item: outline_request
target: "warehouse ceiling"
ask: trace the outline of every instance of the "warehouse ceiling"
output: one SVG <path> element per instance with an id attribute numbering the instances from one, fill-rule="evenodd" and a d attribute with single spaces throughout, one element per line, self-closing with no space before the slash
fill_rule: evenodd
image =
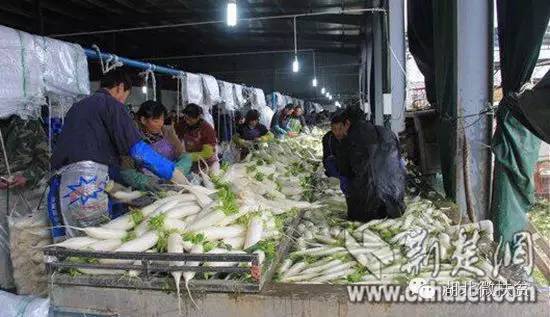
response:
<path id="1" fill-rule="evenodd" d="M 181 56 L 258 51 L 293 50 L 293 26 L 291 18 L 247 21 L 239 21 L 236 27 L 229 27 L 225 25 L 226 0 L 63 0 L 2 0 L 0 7 L 0 24 L 37 34 L 41 34 L 76 43 L 88 48 L 96 44 L 104 51 L 127 57 L 152 61 L 188 71 L 219 74 L 229 80 L 236 77 L 235 71 L 269 70 L 273 73 L 283 73 L 287 69 L 290 52 L 257 57 L 252 55 L 218 58 L 190 58 Z M 312 50 L 316 51 L 319 69 L 323 69 L 323 64 L 329 65 L 347 64 L 341 69 L 333 65 L 330 72 L 339 72 L 357 78 L 356 65 L 362 22 L 362 13 L 352 14 L 324 15 L 297 18 L 298 47 L 309 61 L 305 67 L 312 67 Z M 303 1 L 295 0 L 237 0 L 239 18 L 300 14 L 312 12 L 331 11 L 372 7 L 378 1 L 320 0 Z M 222 23 L 147 30 L 120 31 L 120 29 L 166 25 L 202 21 L 222 21 Z M 273 75 L 272 86 L 279 80 Z M 97 31 L 109 31 L 104 33 L 94 34 Z M 92 34 L 72 35 L 81 32 Z M 308 92 L 299 92 L 302 96 Z"/>
<path id="2" fill-rule="evenodd" d="M 0 21 L 5 25 L 33 33 L 41 33 L 42 29 L 37 7 L 39 5 L 43 23 L 43 34 L 50 36 L 60 34 L 190 22 L 224 20 L 226 1 L 148 0 L 134 1 L 124 0 L 3 0 L 0 9 Z M 81 36 L 58 36 L 58 38 L 79 43 L 87 47 L 95 42 L 106 50 L 137 57 L 158 57 L 178 55 L 256 50 L 293 49 L 292 19 L 274 19 L 259 21 L 240 21 L 236 27 L 230 28 L 223 23 L 154 30 L 140 30 L 122 33 L 118 32 Z M 299 47 L 319 50 L 355 54 L 359 43 L 361 15 L 356 14 L 303 17 L 298 19 Z M 273 1 L 261 0 L 239 0 L 239 18 L 293 14 L 344 9 L 364 8 L 367 1 L 346 1 L 324 0 L 309 1 L 277 0 Z"/>

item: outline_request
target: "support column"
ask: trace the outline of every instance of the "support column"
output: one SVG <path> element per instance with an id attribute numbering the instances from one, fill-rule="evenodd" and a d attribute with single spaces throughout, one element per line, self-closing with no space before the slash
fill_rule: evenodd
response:
<path id="1" fill-rule="evenodd" d="M 388 52 L 391 63 L 391 129 L 396 133 L 403 131 L 405 127 L 405 112 L 406 83 L 405 64 L 406 66 L 405 54 L 405 39 L 404 16 L 405 0 L 391 0 L 389 3 L 389 22 L 390 47 Z"/>
<path id="2" fill-rule="evenodd" d="M 493 8 L 491 0 L 458 0 L 457 15 L 457 68 L 458 72 L 457 81 L 457 112 L 459 118 L 457 122 L 456 193 L 457 201 L 465 217 L 469 198 L 477 220 L 488 218 L 488 212 L 490 197 L 491 157 L 489 136 L 492 125 L 487 115 L 475 115 L 486 109 L 492 103 L 492 86 L 489 90 L 487 82 L 492 82 L 492 20 Z M 468 169 L 470 192 L 465 193 L 464 170 L 465 165 Z M 469 157 L 465 157 L 465 150 L 470 153 Z M 464 159 L 468 160 L 468 164 L 464 164 Z M 461 119 L 462 115 L 467 117 Z"/>
<path id="3" fill-rule="evenodd" d="M 378 13 L 369 13 L 373 15 L 372 20 L 372 51 L 373 49 L 370 88 L 370 94 L 369 98 L 371 104 L 372 114 L 374 117 L 374 123 L 377 125 L 384 125 L 384 113 L 383 90 L 383 73 L 384 69 L 383 64 L 383 51 L 385 46 L 385 42 L 383 42 L 383 35 L 382 28 L 383 20 L 383 15 Z"/>

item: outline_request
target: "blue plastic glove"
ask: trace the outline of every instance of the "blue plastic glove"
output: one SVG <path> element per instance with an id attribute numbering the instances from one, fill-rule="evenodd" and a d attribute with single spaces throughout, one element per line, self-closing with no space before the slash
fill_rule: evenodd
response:
<path id="1" fill-rule="evenodd" d="M 175 164 L 158 153 L 149 145 L 143 141 L 140 141 L 134 144 L 130 150 L 130 156 L 139 163 L 143 164 L 143 166 L 152 172 L 159 177 L 165 180 L 171 180 L 175 166 Z"/>

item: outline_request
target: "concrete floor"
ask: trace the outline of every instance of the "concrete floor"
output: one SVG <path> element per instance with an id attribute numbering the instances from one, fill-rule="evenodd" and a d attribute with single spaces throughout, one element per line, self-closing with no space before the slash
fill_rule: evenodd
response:
<path id="1" fill-rule="evenodd" d="M 127 290 L 73 286 L 55 286 L 51 294 L 52 305 L 60 307 L 65 311 L 79 312 L 79 314 L 57 313 L 53 316 L 85 316 L 115 316 L 237 316 L 241 317 L 256 316 L 274 317 L 279 316 L 321 317 L 326 316 L 388 316 L 423 316 L 446 316 L 497 316 L 501 317 L 532 316 L 550 316 L 550 299 L 547 293 L 539 294 L 537 304 L 506 304 L 502 303 L 480 304 L 449 304 L 433 303 L 417 304 L 363 303 L 353 304 L 349 302 L 345 288 L 341 286 L 314 285 L 275 284 L 265 288 L 260 294 L 192 293 L 193 297 L 198 306 L 197 310 L 186 295 L 182 294 L 181 315 L 178 310 L 178 303 L 176 295 L 158 291 L 136 290 Z"/>

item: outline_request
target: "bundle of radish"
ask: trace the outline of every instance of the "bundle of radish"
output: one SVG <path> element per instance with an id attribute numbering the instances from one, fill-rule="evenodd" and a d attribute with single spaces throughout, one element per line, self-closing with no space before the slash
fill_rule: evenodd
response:
<path id="1" fill-rule="evenodd" d="M 455 275 L 452 271 L 457 261 L 452 257 L 458 245 L 456 241 L 461 234 L 477 241 L 478 236 L 492 234 L 492 224 L 488 221 L 451 227 L 451 221 L 443 211 L 437 208 L 430 200 L 418 198 L 413 199 L 407 198 L 407 208 L 402 218 L 374 220 L 364 224 L 343 220 L 341 212 L 328 209 L 321 211 L 307 211 L 297 228 L 299 236 L 288 259 L 284 261 L 278 271 L 277 277 L 279 281 L 289 283 L 405 283 L 412 278 L 421 277 L 443 284 L 451 281 L 480 280 L 506 281 L 502 276 L 492 277 L 493 267 L 489 259 L 481 258 L 473 265 L 482 273 L 478 275 L 462 271 Z M 432 277 L 435 262 L 430 254 L 433 245 L 437 245 L 439 253 L 439 275 Z M 416 234 L 424 234 L 419 250 L 413 250 L 409 241 Z M 429 258 L 416 265 L 411 264 L 417 251 L 427 252 Z"/>

